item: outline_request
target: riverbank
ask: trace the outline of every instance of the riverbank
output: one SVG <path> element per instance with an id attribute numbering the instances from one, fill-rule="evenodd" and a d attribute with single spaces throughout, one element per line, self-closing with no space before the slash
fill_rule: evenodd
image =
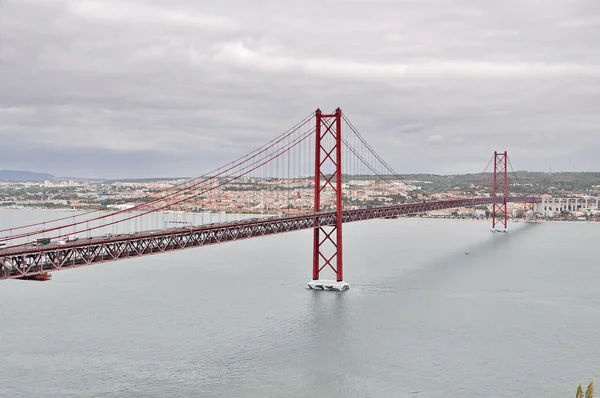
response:
<path id="1" fill-rule="evenodd" d="M 402 216 L 395 219 L 400 219 L 419 220 L 423 219 L 432 220 L 457 221 L 485 222 L 490 222 L 491 224 L 492 218 L 448 218 L 442 217 L 420 216 L 414 216 L 406 217 Z M 517 223 L 538 223 L 542 222 L 547 223 L 596 223 L 600 222 L 600 220 L 562 220 L 542 219 L 538 219 L 534 221 L 527 221 L 523 219 L 508 219 L 508 224 Z"/>

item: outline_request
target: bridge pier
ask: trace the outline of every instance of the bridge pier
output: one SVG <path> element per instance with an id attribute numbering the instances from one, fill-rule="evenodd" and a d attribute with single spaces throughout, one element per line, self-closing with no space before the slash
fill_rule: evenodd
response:
<path id="1" fill-rule="evenodd" d="M 343 205 L 342 196 L 342 130 L 341 126 L 342 112 L 338 107 L 334 114 L 323 114 L 319 108 L 315 111 L 316 126 L 314 201 L 314 213 L 321 212 L 321 193 L 326 189 L 334 190 L 335 198 L 336 221 L 334 225 L 320 225 L 319 216 L 316 215 L 318 227 L 314 228 L 313 237 L 313 266 L 312 279 L 308 284 L 308 288 L 325 290 L 342 291 L 349 289 L 349 284 L 343 281 L 342 230 L 342 209 Z M 321 272 L 326 267 L 331 269 L 335 274 L 336 280 L 320 279 Z"/>
<path id="2" fill-rule="evenodd" d="M 342 281 L 340 282 L 333 280 L 326 280 L 319 279 L 308 282 L 308 287 L 312 289 L 323 290 L 340 291 L 344 291 L 349 289 L 350 285 L 346 282 Z"/>

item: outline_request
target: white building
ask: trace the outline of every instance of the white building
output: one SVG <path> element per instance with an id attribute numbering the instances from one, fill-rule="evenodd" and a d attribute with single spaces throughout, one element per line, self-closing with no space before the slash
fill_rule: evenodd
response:
<path id="1" fill-rule="evenodd" d="M 555 214 L 563 211 L 570 212 L 596 212 L 600 210 L 599 203 L 599 199 L 596 197 L 572 198 L 552 198 L 542 197 L 542 203 L 535 203 L 535 212 L 541 214 L 546 217 L 551 217 Z"/>

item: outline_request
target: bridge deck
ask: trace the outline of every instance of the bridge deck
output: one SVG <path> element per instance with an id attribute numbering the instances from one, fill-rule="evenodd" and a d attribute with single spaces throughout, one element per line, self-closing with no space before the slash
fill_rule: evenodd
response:
<path id="1" fill-rule="evenodd" d="M 150 255 L 225 242 L 324 226 L 335 225 L 336 215 L 334 211 L 300 215 L 230 222 L 198 227 L 184 227 L 142 232 L 134 235 L 124 235 L 108 237 L 96 237 L 63 244 L 53 243 L 41 246 L 30 246 L 24 245 L 0 249 L 0 279 L 17 279 L 65 269 L 75 268 L 92 264 Z M 442 201 L 406 204 L 350 210 L 345 210 L 342 215 L 344 223 L 388 217 L 392 217 L 444 209 L 486 205 L 501 202 L 502 198 L 490 198 L 462 199 Z M 529 203 L 540 202 L 540 197 L 509 197 L 507 202 L 524 202 Z"/>

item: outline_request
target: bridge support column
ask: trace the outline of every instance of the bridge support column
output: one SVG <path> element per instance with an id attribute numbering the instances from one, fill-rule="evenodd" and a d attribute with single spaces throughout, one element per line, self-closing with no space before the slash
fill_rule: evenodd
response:
<path id="1" fill-rule="evenodd" d="M 542 217 L 546 217 L 547 213 L 546 209 L 547 203 L 547 198 L 543 197 L 542 197 L 540 202 L 538 202 L 534 203 L 533 208 L 534 215 L 541 215 Z"/>
<path id="2" fill-rule="evenodd" d="M 498 198 L 498 194 L 501 194 L 501 201 L 493 204 L 492 211 L 492 231 L 508 232 L 507 219 L 508 214 L 507 210 L 508 188 L 508 176 L 507 172 L 508 158 L 507 152 L 505 151 L 502 153 L 494 152 L 493 196 L 494 198 Z"/>
<path id="3" fill-rule="evenodd" d="M 532 222 L 536 220 L 536 212 L 538 209 L 538 205 L 535 201 L 535 194 L 534 196 L 533 194 L 531 203 L 528 202 L 524 204 L 525 210 L 525 221 L 528 222 Z"/>
<path id="4" fill-rule="evenodd" d="M 316 129 L 314 199 L 314 209 L 315 213 L 325 210 L 335 210 L 336 216 L 334 225 L 322 225 L 318 215 L 313 234 L 313 266 L 312 279 L 307 286 L 312 289 L 318 289 L 339 291 L 348 290 L 349 284 L 343 281 L 342 232 L 342 130 L 341 126 L 342 112 L 338 107 L 334 114 L 323 114 L 320 109 L 316 110 L 315 116 L 316 122 Z M 335 204 L 322 204 L 321 199 L 324 190 L 334 191 Z M 321 273 L 325 268 L 330 268 L 335 274 L 335 279 L 320 279 Z"/>

